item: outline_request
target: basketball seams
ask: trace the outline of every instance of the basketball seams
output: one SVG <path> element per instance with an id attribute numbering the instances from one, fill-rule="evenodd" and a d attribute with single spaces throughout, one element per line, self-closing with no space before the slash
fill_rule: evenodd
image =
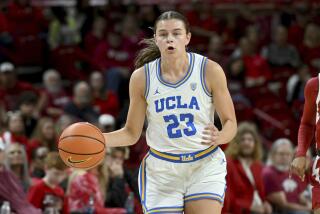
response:
<path id="1" fill-rule="evenodd" d="M 102 134 L 101 130 L 99 129 L 96 126 L 92 125 L 93 124 L 87 123 L 87 122 L 82 122 L 86 124 L 89 125 L 95 129 L 99 132 L 99 134 L 101 135 L 102 139 L 104 139 L 104 135 Z M 105 145 L 105 142 L 102 142 Z M 101 141 L 100 141 L 101 142 Z"/>
<path id="2" fill-rule="evenodd" d="M 80 122 L 73 124 L 68 127 L 64 129 L 59 138 L 58 149 L 61 157 L 67 166 L 82 169 L 89 169 L 101 163 L 104 159 L 104 154 L 106 147 L 105 138 L 103 134 L 100 129 L 93 125 L 87 122 Z M 77 155 L 75 157 L 81 158 L 87 156 L 91 156 L 97 158 L 97 160 L 87 160 L 83 162 L 79 163 L 74 163 L 67 161 L 68 157 L 73 157 L 73 155 Z M 74 151 L 74 146 L 77 146 L 79 151 Z M 102 148 L 97 151 L 98 147 Z M 98 146 L 102 143 L 102 147 Z M 89 152 L 87 153 L 81 153 L 83 152 Z"/>
<path id="3" fill-rule="evenodd" d="M 67 138 L 73 137 L 88 138 L 92 140 L 94 140 L 102 144 L 103 145 L 103 149 L 98 152 L 92 153 L 73 153 L 65 150 L 61 148 L 60 149 L 60 145 L 59 143 L 58 149 L 62 150 L 71 154 L 87 155 L 96 154 L 100 153 L 104 151 L 106 146 L 105 145 L 103 142 L 95 138 L 89 136 L 83 135 L 68 135 L 70 136 L 65 136 L 62 138 L 60 138 L 59 142 L 63 143 L 62 142 L 63 140 Z"/>
<path id="4" fill-rule="evenodd" d="M 67 138 L 72 137 L 80 137 L 92 139 L 97 141 L 103 145 L 105 149 L 105 144 L 101 141 L 100 140 L 93 137 L 84 135 L 80 135 L 76 134 L 77 135 L 71 135 L 65 136 L 59 139 L 61 140 L 58 141 L 61 141 Z"/>
<path id="5" fill-rule="evenodd" d="M 58 149 L 65 152 L 70 154 L 81 155 L 92 155 L 99 154 L 103 152 L 104 152 L 104 150 L 98 151 L 100 152 L 88 153 L 76 153 L 67 151 L 59 147 L 58 148 Z"/>

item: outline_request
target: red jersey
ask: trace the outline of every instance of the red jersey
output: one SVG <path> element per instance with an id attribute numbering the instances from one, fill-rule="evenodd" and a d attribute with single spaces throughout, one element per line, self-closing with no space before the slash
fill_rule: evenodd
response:
<path id="1" fill-rule="evenodd" d="M 298 136 L 298 146 L 296 156 L 305 156 L 307 151 L 310 146 L 311 142 L 315 135 L 316 139 L 316 148 L 320 150 L 320 123 L 319 119 L 320 107 L 319 103 L 320 99 L 319 90 L 319 77 L 314 77 L 308 81 L 305 87 L 304 95 L 305 97 L 305 101 L 303 113 L 299 129 Z"/>
<path id="2" fill-rule="evenodd" d="M 316 147 L 318 151 L 318 155 L 312 165 L 310 178 L 312 186 L 312 205 L 313 209 L 320 208 L 320 174 L 319 176 L 320 168 L 320 156 L 319 152 L 320 148 L 320 108 L 319 77 L 314 77 L 307 82 L 304 93 L 305 101 L 303 113 L 298 134 L 298 146 L 296 156 L 305 156 L 308 149 L 315 135 L 316 143 Z"/>

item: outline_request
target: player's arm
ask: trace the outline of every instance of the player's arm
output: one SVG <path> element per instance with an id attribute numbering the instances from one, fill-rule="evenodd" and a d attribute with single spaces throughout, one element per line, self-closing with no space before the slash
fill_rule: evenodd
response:
<path id="1" fill-rule="evenodd" d="M 130 79 L 129 88 L 130 103 L 126 123 L 124 127 L 119 130 L 113 132 L 107 133 L 103 133 L 108 147 L 127 146 L 132 145 L 136 143 L 140 136 L 142 131 L 145 118 L 146 109 L 147 105 L 144 97 L 145 83 L 145 76 L 143 68 L 139 68 L 133 73 Z"/>
<path id="2" fill-rule="evenodd" d="M 316 105 L 316 101 L 318 89 L 318 78 L 312 78 L 312 79 L 308 81 L 305 87 L 304 93 L 305 101 L 303 113 L 299 129 L 298 136 L 298 146 L 296 154 L 296 157 L 305 156 L 308 149 L 314 136 L 314 132 L 316 120 L 316 111 L 317 113 Z"/>
<path id="3" fill-rule="evenodd" d="M 313 78 L 307 82 L 304 92 L 305 100 L 304 108 L 298 134 L 298 144 L 295 158 L 292 163 L 290 169 L 290 176 L 292 172 L 298 175 L 303 181 L 304 179 L 306 167 L 306 152 L 310 146 L 311 142 L 314 137 L 314 133 L 317 108 L 316 105 L 316 100 L 318 92 L 319 83 L 318 82 L 318 78 Z"/>
<path id="4" fill-rule="evenodd" d="M 206 82 L 207 86 L 211 93 L 213 97 L 213 101 L 214 105 L 219 117 L 222 124 L 222 130 L 218 131 L 216 127 L 215 128 L 213 124 L 203 132 L 207 135 L 209 130 L 211 137 L 208 138 L 204 137 L 203 140 L 210 140 L 209 144 L 214 145 L 226 144 L 231 141 L 234 137 L 236 133 L 237 129 L 237 125 L 234 107 L 230 94 L 227 87 L 227 82 L 225 74 L 221 67 L 216 63 L 210 60 L 208 60 L 206 67 Z"/>

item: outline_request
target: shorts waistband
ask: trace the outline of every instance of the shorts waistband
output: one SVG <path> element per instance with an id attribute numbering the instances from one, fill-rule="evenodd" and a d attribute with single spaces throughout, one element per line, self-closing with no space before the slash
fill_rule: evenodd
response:
<path id="1" fill-rule="evenodd" d="M 150 154 L 155 157 L 160 159 L 172 162 L 179 163 L 187 163 L 196 161 L 206 157 L 211 154 L 215 152 L 220 147 L 216 147 L 212 146 L 207 149 L 196 152 L 191 153 L 179 154 L 174 154 L 157 151 L 157 150 L 150 148 Z"/>

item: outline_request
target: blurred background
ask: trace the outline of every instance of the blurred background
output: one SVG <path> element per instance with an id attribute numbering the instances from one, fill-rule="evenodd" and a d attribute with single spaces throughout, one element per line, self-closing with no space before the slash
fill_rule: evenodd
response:
<path id="1" fill-rule="evenodd" d="M 200 1 L 172 0 L 0 0 L 0 147 L 0 200 L 4 211 L 9 201 L 10 210 L 19 213 L 36 213 L 41 211 L 45 213 L 141 213 L 138 194 L 137 177 L 140 162 L 148 150 L 143 133 L 137 144 L 129 148 L 117 148 L 107 151 L 105 163 L 89 171 L 66 169 L 57 159 L 57 139 L 64 128 L 74 122 L 83 121 L 91 122 L 106 132 L 119 128 L 125 123 L 128 106 L 128 84 L 137 52 L 143 47 L 138 43 L 144 38 L 150 38 L 153 34 L 152 28 L 155 20 L 163 11 L 176 10 L 185 15 L 191 24 L 192 38 L 188 49 L 207 56 L 222 65 L 228 80 L 228 86 L 232 96 L 239 125 L 238 142 L 235 154 L 232 148 L 224 148 L 231 159 L 237 159 L 237 155 L 246 154 L 261 164 L 261 170 L 255 171 L 254 178 L 262 182 L 263 193 L 260 197 L 273 208 L 273 213 L 311 213 L 310 183 L 283 179 L 285 184 L 276 189 L 271 187 L 278 182 L 266 180 L 262 169 L 274 165 L 289 164 L 293 156 L 304 100 L 303 90 L 306 82 L 313 76 L 317 76 L 320 69 L 320 2 L 316 0 L 206 0 Z M 226 213 L 268 213 L 250 204 L 258 182 L 251 182 L 246 173 L 241 174 L 252 189 L 244 188 L 248 195 L 248 202 L 241 201 L 238 205 L 226 203 Z M 287 196 L 287 201 L 277 205 L 268 195 L 281 190 Z M 283 146 L 287 154 L 284 158 L 274 156 Z M 302 205 L 297 211 L 288 207 L 288 202 Z M 226 195 L 226 201 L 232 198 L 239 200 L 236 192 Z M 261 151 L 260 155 L 253 155 L 258 144 Z M 310 163 L 316 152 L 311 150 L 309 155 Z M 239 182 L 241 175 L 233 175 Z M 221 126 L 217 117 L 216 125 Z M 19 192 L 18 200 L 15 194 Z M 227 192 L 233 189 L 228 187 Z"/>

